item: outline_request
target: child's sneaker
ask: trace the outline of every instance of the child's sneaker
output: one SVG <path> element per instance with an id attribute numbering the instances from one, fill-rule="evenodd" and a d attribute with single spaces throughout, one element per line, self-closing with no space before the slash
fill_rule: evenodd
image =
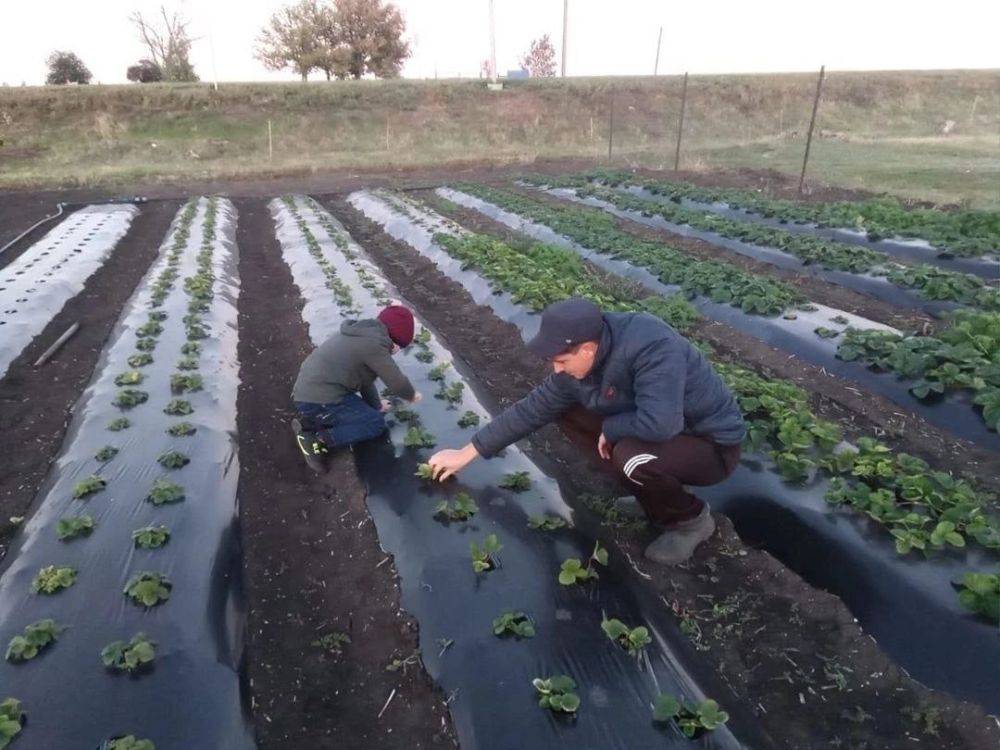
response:
<path id="1" fill-rule="evenodd" d="M 310 469 L 319 474 L 324 474 L 327 470 L 327 464 L 328 448 L 316 433 L 304 430 L 302 424 L 299 419 L 292 419 L 292 427 L 298 447 Z"/>

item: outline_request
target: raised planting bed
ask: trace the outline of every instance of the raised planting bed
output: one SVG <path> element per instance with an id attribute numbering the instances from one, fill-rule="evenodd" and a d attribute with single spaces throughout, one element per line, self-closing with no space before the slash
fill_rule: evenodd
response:
<path id="1" fill-rule="evenodd" d="M 770 310 L 768 316 L 745 311 L 736 298 L 725 303 L 714 300 L 732 295 L 731 287 L 719 280 L 722 289 L 691 298 L 694 307 L 710 319 L 721 322 L 824 369 L 831 374 L 856 383 L 910 409 L 928 422 L 985 448 L 1000 452 L 1000 436 L 991 410 L 980 408 L 993 402 L 991 377 L 1000 384 L 1000 374 L 994 375 L 979 367 L 985 376 L 962 383 L 953 378 L 946 387 L 930 365 L 920 377 L 930 384 L 925 392 L 913 379 L 913 372 L 868 367 L 861 357 L 842 355 L 842 345 L 849 337 L 866 336 L 877 341 L 903 339 L 903 332 L 839 309 L 804 301 L 797 305 Z M 529 237 L 573 250 L 594 264 L 618 276 L 634 280 L 657 295 L 692 294 L 695 289 L 670 283 L 688 256 L 662 244 L 640 240 L 617 229 L 611 219 L 579 206 L 548 206 L 521 194 L 477 185 L 465 185 L 461 191 L 442 187 L 436 192 L 445 199 L 477 211 Z M 980 318 L 994 318 L 999 314 L 967 312 Z M 899 378 L 908 374 L 910 381 Z"/>
<path id="2" fill-rule="evenodd" d="M 62 308 L 67 301 L 81 292 L 88 278 L 102 266 L 128 229 L 138 209 L 130 205 L 96 205 L 86 207 L 72 214 L 35 243 L 10 264 L 0 269 L 0 378 L 19 354 Z"/>
<path id="3" fill-rule="evenodd" d="M 840 429 L 811 415 L 806 395 L 800 389 L 731 365 L 716 365 L 739 399 L 751 428 L 743 463 L 730 480 L 705 492 L 715 508 L 731 513 L 749 534 L 817 586 L 828 587 L 850 604 L 864 626 L 895 659 L 925 683 L 996 710 L 998 699 L 982 657 L 1000 658 L 994 625 L 969 614 L 958 601 L 953 583 L 966 570 L 990 571 L 996 567 L 997 521 L 989 517 L 985 499 L 968 486 L 872 441 L 859 441 L 859 453 L 841 442 Z M 516 269 L 518 251 L 495 244 L 486 260 L 468 236 L 439 234 L 440 217 L 398 197 L 386 202 L 379 193 L 352 193 L 348 202 L 391 234 L 444 268 L 460 265 L 459 272 L 446 271 L 476 298 L 483 284 L 512 291 L 534 282 L 534 264 L 529 253 L 522 254 L 520 274 Z M 950 518 L 961 516 L 966 537 L 953 543 L 942 535 Z M 550 264 L 548 272 L 557 294 L 561 285 L 562 267 Z M 783 522 L 761 528 L 751 522 L 764 513 Z M 492 306 L 492 295 L 482 299 L 504 320 L 507 304 Z M 505 275 L 497 275 L 495 257 L 505 255 Z M 926 559 L 913 551 L 912 541 L 930 550 Z M 941 632 L 962 633 L 942 643 Z M 748 517 L 736 511 L 751 507 L 759 510 Z M 849 561 L 840 567 L 828 565 L 830 559 Z M 524 326 L 521 333 L 527 338 L 533 328 Z M 913 629 L 915 619 L 924 625 Z"/>
<path id="4" fill-rule="evenodd" d="M 239 664 L 243 612 L 239 584 L 240 559 L 235 520 L 238 462 L 233 441 L 238 370 L 235 298 L 238 293 L 233 209 L 226 200 L 197 199 L 179 212 L 156 260 L 123 311 L 90 384 L 77 405 L 62 453 L 38 494 L 35 512 L 6 557 L 0 584 L 0 633 L 9 638 L 31 623 L 49 618 L 65 629 L 59 639 L 27 664 L 0 664 L 0 681 L 21 699 L 31 718 L 22 735 L 26 747 L 94 747 L 130 732 L 153 741 L 159 750 L 201 746 L 234 750 L 253 747 L 240 696 Z M 201 388 L 183 394 L 188 414 L 182 419 L 165 412 L 176 397 L 170 385 L 180 360 L 195 360 Z M 40 569 L 73 570 L 72 584 L 47 595 L 30 593 Z M 196 429 L 170 432 L 182 420 Z"/>
<path id="5" fill-rule="evenodd" d="M 638 593 L 625 561 L 611 556 L 573 526 L 572 515 L 555 486 L 515 447 L 502 458 L 469 467 L 460 479 L 440 486 L 418 476 L 420 464 L 434 449 L 413 444 L 457 445 L 469 439 L 472 429 L 458 425 L 470 411 L 484 420 L 490 416 L 476 395 L 477 386 L 427 327 L 420 325 L 417 342 L 397 358 L 401 367 L 426 397 L 419 405 L 397 405 L 388 437 L 354 448 L 359 472 L 368 486 L 368 503 L 384 549 L 392 554 L 401 578 L 403 607 L 419 621 L 421 654 L 398 658 L 390 667 L 400 668 L 419 659 L 447 695 L 462 748 L 562 747 L 686 747 L 688 742 L 676 723 L 654 724 L 651 705 L 662 691 L 698 702 L 705 696 L 716 698 L 730 717 L 702 740 L 714 747 L 770 746 L 744 705 L 728 703 L 729 691 L 713 678 L 661 607 Z M 283 253 L 306 303 L 303 313 L 315 345 L 336 331 L 340 322 L 330 310 L 370 317 L 395 293 L 333 217 L 306 198 L 291 197 L 272 204 Z M 633 628 L 646 627 L 649 640 L 632 655 L 602 629 L 602 620 L 614 617 Z M 561 583 L 558 576 L 571 558 L 597 576 L 572 584 Z M 566 674 L 574 681 L 573 697 L 539 702 L 554 691 L 550 677 Z M 550 530 L 532 527 L 532 516 L 562 520 Z M 335 278 L 343 287 L 327 286 Z"/>
<path id="6" fill-rule="evenodd" d="M 680 235 L 695 237 L 744 255 L 784 268 L 795 269 L 897 305 L 935 314 L 963 305 L 988 310 L 1000 309 L 1000 288 L 976 275 L 952 272 L 927 264 L 903 265 L 874 250 L 824 239 L 793 234 L 782 229 L 737 221 L 709 212 L 690 210 L 669 202 L 665 203 L 648 200 L 613 189 L 580 182 L 574 178 L 538 178 L 542 188 L 557 196 L 601 208 L 615 215 Z"/>

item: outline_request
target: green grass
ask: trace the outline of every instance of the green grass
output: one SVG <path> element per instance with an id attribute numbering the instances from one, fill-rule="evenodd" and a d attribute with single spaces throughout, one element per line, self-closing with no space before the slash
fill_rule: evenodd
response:
<path id="1" fill-rule="evenodd" d="M 343 168 L 370 169 L 430 166 L 471 161 L 524 162 L 540 158 L 607 159 L 609 105 L 614 94 L 616 163 L 639 162 L 648 166 L 672 166 L 680 79 L 678 77 L 582 78 L 511 82 L 503 92 L 487 92 L 479 81 L 369 81 L 223 84 L 218 91 L 204 84 L 0 88 L 0 187 L 83 185 L 123 186 L 138 182 L 303 174 Z M 996 156 L 998 104 L 994 70 L 890 73 L 830 73 L 824 90 L 810 175 L 816 181 L 895 192 L 903 196 L 987 206 L 1000 205 L 1000 159 Z M 688 167 L 742 166 L 769 167 L 793 173 L 798 170 L 815 82 L 812 73 L 732 76 L 693 76 L 689 86 L 683 164 Z M 268 154 L 267 121 L 272 121 L 273 159 Z M 954 122 L 950 136 L 941 132 L 946 121 Z"/>

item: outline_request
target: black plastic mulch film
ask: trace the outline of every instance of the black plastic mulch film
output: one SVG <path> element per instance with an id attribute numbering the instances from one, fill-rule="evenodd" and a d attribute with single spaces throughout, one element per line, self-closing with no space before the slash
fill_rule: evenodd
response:
<path id="1" fill-rule="evenodd" d="M 253 747 L 252 733 L 241 697 L 239 671 L 244 612 L 240 588 L 240 549 L 236 522 L 237 450 L 234 438 L 238 380 L 236 306 L 239 285 L 234 238 L 235 211 L 227 201 L 201 198 L 179 211 L 155 262 L 125 308 L 95 370 L 95 376 L 77 404 L 62 453 L 36 498 L 37 509 L 6 557 L 0 582 L 0 634 L 4 645 L 29 624 L 49 617 L 66 630 L 29 662 L 0 662 L 0 697 L 20 698 L 28 719 L 14 747 L 51 750 L 89 750 L 114 737 L 129 734 L 153 741 L 158 750 L 201 748 L 240 750 Z M 114 641 L 128 641 L 140 632 L 157 643 L 155 660 L 131 675 L 106 669 L 101 651 Z M 133 603 L 123 591 L 130 579 L 144 570 L 166 575 L 173 586 L 168 599 L 148 609 Z M 54 594 L 33 593 L 32 581 L 40 568 L 69 566 L 77 571 L 75 584 Z M 199 272 L 199 255 L 212 292 L 206 308 L 191 319 L 185 281 Z M 96 524 L 90 535 L 60 542 L 57 521 L 86 513 Z M 163 525 L 169 529 L 169 541 L 159 549 L 138 549 L 131 534 L 138 528 Z M 183 500 L 156 506 L 147 499 L 155 481 L 163 479 L 183 487 Z M 175 247 L 177 275 L 161 304 L 153 305 L 155 283 L 170 269 Z M 202 390 L 172 393 L 171 376 L 201 375 Z M 130 389 L 148 394 L 146 401 L 126 410 L 114 405 L 117 395 Z M 92 475 L 100 476 L 107 486 L 78 500 L 73 488 Z M 191 460 L 183 468 L 169 469 L 157 461 L 167 451 L 179 451 Z M 171 416 L 163 411 L 173 399 L 186 400 L 194 410 L 189 415 Z M 141 374 L 141 382 L 117 387 L 115 378 L 132 370 Z M 166 429 L 186 421 L 196 432 L 176 437 Z M 136 367 L 126 360 L 145 352 L 153 361 Z M 103 462 L 94 454 L 107 445 L 119 451 Z M 109 423 L 123 417 L 131 423 L 125 430 L 108 430 Z M 215 211 L 214 233 L 207 217 Z M 176 368 L 182 359 L 190 369 Z"/>
<path id="2" fill-rule="evenodd" d="M 831 375 L 853 381 L 916 413 L 930 423 L 959 437 L 995 451 L 1000 451 L 1000 434 L 990 430 L 974 405 L 968 391 L 952 391 L 931 402 L 919 401 L 908 391 L 912 382 L 901 379 L 894 372 L 875 372 L 860 361 L 847 361 L 837 358 L 837 340 L 820 338 L 813 329 L 822 327 L 894 330 L 888 327 L 844 311 L 813 304 L 819 309 L 814 312 L 795 310 L 795 320 L 744 313 L 739 307 L 715 302 L 698 295 L 691 304 L 710 319 L 721 322 L 826 370 Z M 668 296 L 679 292 L 679 287 L 665 284 L 652 272 L 581 245 L 541 224 L 533 222 L 476 197 L 451 189 L 444 188 L 437 191 L 445 198 L 478 211 L 533 238 L 575 251 L 596 265 L 616 275 L 635 280 L 654 293 Z M 617 215 L 627 214 L 602 201 L 587 199 L 588 205 L 599 206 Z M 628 212 L 628 218 L 650 222 L 649 218 Z M 834 324 L 831 319 L 840 316 L 848 320 L 848 324 Z M 763 250 L 753 245 L 746 245 L 756 251 L 787 255 L 778 251 Z M 872 277 L 873 281 L 896 289 L 883 280 Z M 724 238 L 713 243 L 733 242 Z M 571 193 L 560 191 L 560 195 L 568 197 Z M 842 275 L 856 278 L 855 273 Z"/>
<path id="3" fill-rule="evenodd" d="M 921 682 L 964 699 L 975 701 L 992 711 L 1000 710 L 1000 693 L 996 689 L 996 664 L 1000 663 L 1000 644 L 995 627 L 963 610 L 951 582 L 970 570 L 987 572 L 996 570 L 996 557 L 979 547 L 937 552 L 928 558 L 897 555 L 892 539 L 882 526 L 856 512 L 832 510 L 823 499 L 829 483 L 821 478 L 801 487 L 784 484 L 768 458 L 746 454 L 732 478 L 718 486 L 698 489 L 714 510 L 730 515 L 746 542 L 761 546 L 812 584 L 837 594 L 885 651 Z M 432 240 L 437 232 L 462 232 L 456 224 L 425 208 L 391 193 L 359 191 L 350 195 L 349 202 L 396 239 L 405 242 L 435 263 L 444 273 L 464 287 L 477 302 L 490 306 L 499 317 L 518 325 L 526 339 L 537 329 L 537 315 L 527 315 L 525 308 L 514 305 L 506 294 L 495 294 L 489 281 L 451 256 Z M 532 324 L 520 325 L 526 317 Z"/>
<path id="4" fill-rule="evenodd" d="M 571 525 L 551 533 L 529 529 L 528 516 L 546 513 L 572 521 L 572 512 L 562 501 L 554 481 L 546 477 L 515 447 L 502 458 L 475 463 L 457 480 L 440 486 L 417 478 L 414 470 L 433 450 L 402 447 L 407 424 L 396 424 L 387 439 L 367 444 L 356 451 L 359 470 L 368 487 L 368 502 L 383 548 L 393 555 L 402 583 L 403 607 L 419 620 L 422 659 L 432 677 L 451 698 L 449 705 L 463 750 L 547 747 L 602 750 L 693 746 L 674 725 L 658 726 L 652 720 L 652 702 L 659 691 L 689 698 L 718 697 L 731 717 L 727 725 L 698 739 L 694 746 L 725 748 L 770 746 L 744 705 L 730 705 L 728 694 L 657 604 L 645 601 L 632 584 L 628 564 L 613 557 L 596 582 L 568 589 L 556 581 L 561 562 L 570 556 L 586 560 L 595 544 Z M 335 332 L 345 317 L 372 317 L 394 293 L 339 224 L 308 198 L 272 201 L 282 252 L 305 301 L 303 313 L 314 345 Z M 431 370 L 452 359 L 432 335 L 425 347 L 435 358 L 426 364 L 415 358 L 419 345 L 398 356 L 399 364 L 425 397 L 413 410 L 440 447 L 464 445 L 473 432 L 457 425 L 458 418 L 469 409 L 485 420 L 490 416 L 473 393 L 474 382 L 451 363 L 443 385 L 427 378 Z M 582 702 L 577 717 L 557 716 L 540 707 L 531 679 L 566 673 L 576 681 Z M 654 639 L 641 662 L 608 640 L 600 626 L 603 612 L 632 626 L 647 625 Z M 506 610 L 524 611 L 538 631 L 532 639 L 497 638 L 492 631 L 492 620 Z M 464 491 L 473 497 L 479 510 L 468 522 L 445 522 L 433 515 L 436 502 Z M 469 542 L 481 542 L 494 532 L 503 546 L 496 570 L 477 574 L 472 569 Z M 350 289 L 353 301 L 337 307 L 315 256 L 321 256 Z M 531 478 L 530 490 L 519 495 L 497 487 L 503 474 L 525 470 Z M 433 397 L 437 388 L 465 383 L 460 404 Z M 310 249 L 305 232 L 315 239 Z"/>

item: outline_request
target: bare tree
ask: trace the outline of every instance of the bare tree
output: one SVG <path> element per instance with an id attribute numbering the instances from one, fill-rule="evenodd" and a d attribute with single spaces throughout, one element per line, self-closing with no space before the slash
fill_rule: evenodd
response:
<path id="1" fill-rule="evenodd" d="M 280 70 L 289 67 L 301 76 L 302 81 L 307 81 L 309 72 L 315 69 L 323 69 L 329 81 L 333 68 L 329 37 L 332 33 L 333 23 L 333 12 L 327 7 L 321 6 L 317 0 L 300 0 L 297 4 L 286 6 L 276 12 L 258 37 L 255 55 L 270 70 Z"/>
<path id="2" fill-rule="evenodd" d="M 169 16 L 165 8 L 161 5 L 160 12 L 163 24 L 161 28 L 155 22 L 147 21 L 138 10 L 129 17 L 137 26 L 140 36 L 150 53 L 150 58 L 161 70 L 165 81 L 191 82 L 199 80 L 189 59 L 191 47 L 194 41 L 188 31 L 189 21 L 176 12 Z"/>
<path id="3" fill-rule="evenodd" d="M 521 60 L 521 65 L 533 77 L 554 77 L 556 73 L 556 57 L 554 47 L 547 33 L 539 39 L 532 41 L 527 53 Z"/>

